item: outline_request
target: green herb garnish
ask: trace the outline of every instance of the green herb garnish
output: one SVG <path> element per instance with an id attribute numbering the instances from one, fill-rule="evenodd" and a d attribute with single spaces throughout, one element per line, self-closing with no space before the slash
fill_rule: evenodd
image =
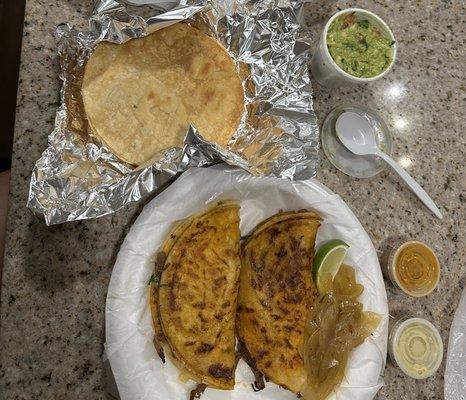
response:
<path id="1" fill-rule="evenodd" d="M 363 28 L 368 29 L 370 25 L 369 21 L 367 20 L 359 20 L 358 23 L 359 26 Z"/>

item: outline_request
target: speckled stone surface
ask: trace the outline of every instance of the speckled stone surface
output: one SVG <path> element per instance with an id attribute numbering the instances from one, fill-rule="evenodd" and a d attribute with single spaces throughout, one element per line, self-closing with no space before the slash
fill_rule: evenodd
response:
<path id="1" fill-rule="evenodd" d="M 115 215 L 96 220 L 49 227 L 32 215 L 25 207 L 31 170 L 34 162 L 45 148 L 59 98 L 58 62 L 52 35 L 55 26 L 64 20 L 83 26 L 90 11 L 88 1 L 35 0 L 27 1 L 14 149 L 7 246 L 1 302 L 0 359 L 0 399 L 106 399 L 103 367 L 104 315 L 106 290 L 119 245 L 143 205 L 133 205 Z M 387 171 L 370 180 L 355 180 L 339 172 L 322 156 L 318 179 L 343 197 L 369 233 L 376 248 L 382 251 L 390 239 L 399 235 L 428 242 L 436 251 L 443 267 L 439 289 L 426 298 L 412 299 L 398 293 L 387 283 L 390 310 L 392 315 L 421 312 L 438 326 L 446 346 L 450 323 L 466 279 L 465 228 L 465 72 L 465 4 L 462 0 L 360 1 L 356 4 L 377 13 L 389 23 L 398 41 L 398 59 L 392 72 L 384 79 L 368 86 L 329 90 L 315 86 L 315 107 L 320 123 L 333 107 L 342 102 L 358 102 L 377 110 L 387 122 L 394 136 L 394 155 L 435 199 L 445 216 L 442 221 L 435 219 L 395 175 Z M 415 381 L 406 377 L 389 363 L 385 372 L 386 385 L 377 396 L 379 400 L 443 399 L 443 364 L 435 376 L 424 381 Z M 326 21 L 337 10 L 355 4 L 343 1 L 314 1 L 306 5 L 306 19 L 310 37 L 316 41 Z"/>

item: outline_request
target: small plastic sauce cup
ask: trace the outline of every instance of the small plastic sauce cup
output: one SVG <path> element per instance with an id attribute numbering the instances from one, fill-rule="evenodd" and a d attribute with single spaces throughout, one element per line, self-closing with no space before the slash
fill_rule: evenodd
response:
<path id="1" fill-rule="evenodd" d="M 424 379 L 433 375 L 438 369 L 442 361 L 443 355 L 443 343 L 440 334 L 433 324 L 423 318 L 406 316 L 396 321 L 390 331 L 389 338 L 389 354 L 393 364 L 400 368 L 407 375 L 415 379 Z"/>
<path id="2" fill-rule="evenodd" d="M 396 44 L 394 36 L 388 25 L 377 15 L 369 11 L 358 8 L 348 8 L 338 12 L 331 17 L 325 26 L 317 47 L 311 61 L 311 69 L 313 77 L 320 84 L 327 87 L 335 87 L 346 86 L 354 84 L 368 83 L 382 78 L 393 66 L 396 56 Z M 368 78 L 357 77 L 350 74 L 345 71 L 337 65 L 331 56 L 327 44 L 327 36 L 328 30 L 333 21 L 340 16 L 348 14 L 354 12 L 357 17 L 362 17 L 367 20 L 376 27 L 387 37 L 391 39 L 394 43 L 392 47 L 392 57 L 391 62 L 383 72 L 376 76 Z"/>
<path id="3" fill-rule="evenodd" d="M 384 274 L 389 278 L 393 285 L 408 295 L 415 297 L 420 297 L 428 295 L 437 287 L 440 276 L 440 265 L 438 259 L 432 249 L 422 242 L 416 241 L 408 241 L 392 249 L 386 258 L 386 262 L 382 263 Z"/>

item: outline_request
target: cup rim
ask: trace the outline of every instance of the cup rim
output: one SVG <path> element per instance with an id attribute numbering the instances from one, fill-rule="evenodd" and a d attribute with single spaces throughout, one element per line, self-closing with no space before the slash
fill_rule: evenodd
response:
<path id="1" fill-rule="evenodd" d="M 392 31 L 385 21 L 373 12 L 359 8 L 346 8 L 335 13 L 327 22 L 324 28 L 323 35 L 323 45 L 325 54 L 332 64 L 344 77 L 357 83 L 365 83 L 374 81 L 379 79 L 386 75 L 392 68 L 396 59 L 397 49 L 397 43 Z M 327 36 L 328 30 L 332 22 L 341 15 L 345 14 L 351 12 L 355 12 L 368 15 L 380 22 L 383 26 L 391 39 L 394 42 L 393 47 L 393 56 L 391 61 L 387 68 L 380 73 L 380 74 L 373 77 L 365 78 L 354 76 L 343 70 L 333 59 L 329 51 L 327 43 Z"/>
<path id="2" fill-rule="evenodd" d="M 427 291 L 420 293 L 421 294 L 408 291 L 401 285 L 395 273 L 393 272 L 393 277 L 398 287 L 405 293 L 410 296 L 415 297 L 423 297 L 428 295 L 432 293 L 437 287 L 440 280 L 440 263 L 436 254 L 432 248 L 425 243 L 420 241 L 414 240 L 410 240 L 399 245 L 396 249 L 393 255 L 390 259 L 388 267 L 394 271 L 397 258 L 399 254 L 403 249 L 409 245 L 417 244 L 423 246 L 429 250 L 432 254 L 439 269 L 439 272 L 436 279 L 431 288 Z"/>

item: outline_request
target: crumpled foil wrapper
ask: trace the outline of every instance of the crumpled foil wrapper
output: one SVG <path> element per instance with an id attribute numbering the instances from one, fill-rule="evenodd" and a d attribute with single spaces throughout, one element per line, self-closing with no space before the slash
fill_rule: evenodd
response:
<path id="1" fill-rule="evenodd" d="M 315 176 L 318 157 L 318 126 L 313 109 L 312 90 L 308 73 L 309 44 L 299 35 L 303 0 L 121 0 L 100 0 L 95 3 L 88 30 L 82 31 L 68 24 L 59 25 L 55 33 L 61 65 L 61 105 L 56 113 L 55 127 L 49 138 L 49 145 L 35 165 L 31 178 L 28 205 L 35 214 L 44 216 L 47 225 L 98 217 L 112 213 L 129 203 L 139 200 L 191 166 L 204 166 L 223 161 L 243 168 L 255 175 L 266 175 L 297 180 L 305 179 Z M 240 126 L 226 149 L 205 141 L 195 127 L 189 127 L 183 148 L 166 149 L 153 164 L 136 168 L 119 160 L 89 132 L 80 93 L 84 67 L 96 43 L 103 41 L 120 43 L 143 36 L 166 26 L 184 20 L 205 28 L 226 48 L 240 69 L 247 67 L 243 82 L 245 93 L 245 110 Z"/>

